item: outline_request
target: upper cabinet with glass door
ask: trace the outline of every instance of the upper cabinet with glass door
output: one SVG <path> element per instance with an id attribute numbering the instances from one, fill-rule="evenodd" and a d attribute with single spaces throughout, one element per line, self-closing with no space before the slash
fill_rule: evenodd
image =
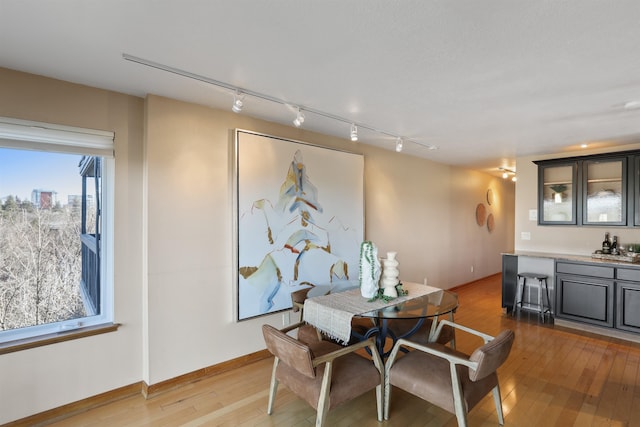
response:
<path id="1" fill-rule="evenodd" d="M 576 161 L 569 161 L 567 162 L 555 162 L 548 164 L 539 164 L 539 200 L 539 224 L 546 224 L 569 225 L 576 224 L 577 216 L 577 188 L 578 179 L 577 174 L 578 170 Z"/>
<path id="2" fill-rule="evenodd" d="M 626 151 L 624 152 L 535 161 L 538 166 L 538 189 L 539 225 L 640 226 L 640 151 Z"/>
<path id="3" fill-rule="evenodd" d="M 623 158 L 601 158 L 583 161 L 583 216 L 582 221 L 584 225 L 626 225 L 627 203 L 627 157 Z"/>

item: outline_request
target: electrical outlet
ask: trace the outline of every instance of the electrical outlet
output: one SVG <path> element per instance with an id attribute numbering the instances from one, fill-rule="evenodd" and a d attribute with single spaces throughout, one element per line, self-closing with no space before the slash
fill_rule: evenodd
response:
<path id="1" fill-rule="evenodd" d="M 472 264 L 470 271 L 471 269 L 471 273 L 475 272 L 474 271 L 474 267 Z"/>
<path id="2" fill-rule="evenodd" d="M 425 286 L 428 284 L 427 277 L 424 277 L 424 281 L 423 281 Z"/>
<path id="3" fill-rule="evenodd" d="M 283 312 L 282 318 L 283 322 L 283 326 L 288 326 L 290 322 L 290 312 L 285 312 L 284 314 Z"/>
<path id="4" fill-rule="evenodd" d="M 529 232 L 521 232 L 521 240 L 531 240 L 531 233 Z"/>

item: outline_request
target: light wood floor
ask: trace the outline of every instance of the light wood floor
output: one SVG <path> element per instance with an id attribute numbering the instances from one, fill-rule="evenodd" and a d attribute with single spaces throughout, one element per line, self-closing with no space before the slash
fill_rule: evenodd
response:
<path id="1" fill-rule="evenodd" d="M 510 357 L 499 371 L 506 426 L 640 426 L 640 345 L 524 320 L 517 321 L 503 313 L 500 304 L 500 275 L 459 288 L 460 307 L 456 315 L 457 322 L 491 334 L 508 327 L 515 331 L 516 338 Z M 316 418 L 314 410 L 282 386 L 279 390 L 273 416 L 266 415 L 267 398 L 272 358 L 254 363 L 241 369 L 214 376 L 146 400 L 141 397 L 131 397 L 72 417 L 52 425 L 61 426 L 311 426 Z M 456 417 L 395 388 L 392 399 L 390 421 L 377 423 L 374 393 L 367 394 L 330 412 L 327 421 L 327 426 L 456 426 Z M 490 394 L 469 415 L 470 426 L 498 426 L 497 418 Z M 459 335 L 457 348 L 468 351 L 478 343 Z"/>

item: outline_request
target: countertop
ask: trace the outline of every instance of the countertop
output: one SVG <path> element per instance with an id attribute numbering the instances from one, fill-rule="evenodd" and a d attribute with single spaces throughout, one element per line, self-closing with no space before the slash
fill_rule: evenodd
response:
<path id="1" fill-rule="evenodd" d="M 561 254 L 561 253 L 536 252 L 528 251 L 514 251 L 512 252 L 508 252 L 502 253 L 502 255 L 523 256 L 541 258 L 546 258 L 558 260 L 562 260 L 593 263 L 598 264 L 614 265 L 623 266 L 627 266 L 640 268 L 640 263 L 636 263 L 625 261 L 602 259 L 594 258 L 588 255 Z"/>

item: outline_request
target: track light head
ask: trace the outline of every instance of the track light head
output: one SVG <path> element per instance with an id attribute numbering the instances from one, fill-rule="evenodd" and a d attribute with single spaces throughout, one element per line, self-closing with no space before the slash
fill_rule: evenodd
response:
<path id="1" fill-rule="evenodd" d="M 295 120 L 294 118 L 293 123 L 295 127 L 299 127 L 304 123 L 305 117 L 300 108 L 298 108 L 297 114 Z"/>
<path id="2" fill-rule="evenodd" d="M 240 113 L 244 105 L 244 97 L 247 95 L 254 98 L 290 107 L 299 105 L 271 95 L 254 91 L 246 87 L 239 87 L 229 83 L 204 76 L 146 59 L 123 53 L 122 56 L 124 60 L 133 62 L 148 67 L 202 82 L 233 92 L 234 98 L 233 104 L 231 109 L 235 113 Z M 358 130 L 356 124 L 351 122 L 351 118 L 342 117 L 306 106 L 305 111 L 315 116 L 319 116 L 345 124 L 351 123 L 351 130 L 350 137 L 353 142 L 358 141 Z M 389 137 L 395 137 L 398 135 L 394 132 L 390 132 L 374 127 L 363 122 L 359 126 L 369 131 Z M 420 145 L 429 150 L 436 150 L 440 148 L 435 145 L 424 143 L 411 139 L 405 139 L 408 143 Z M 299 106 L 298 111 L 294 124 L 296 127 L 301 126 L 304 121 L 304 117 Z M 627 108 L 637 108 L 636 101 L 630 101 L 624 106 Z"/>
<path id="3" fill-rule="evenodd" d="M 498 169 L 502 171 L 502 175 L 503 179 L 506 179 L 512 176 L 511 179 L 514 182 L 518 181 L 517 180 L 516 172 L 515 170 L 504 167 L 499 167 Z"/>
<path id="4" fill-rule="evenodd" d="M 396 152 L 401 152 L 403 148 L 403 139 L 400 137 L 398 137 L 396 141 Z"/>
<path id="5" fill-rule="evenodd" d="M 355 142 L 358 141 L 358 130 L 356 125 L 355 124 L 351 124 L 351 128 L 350 135 L 351 141 Z"/>
<path id="6" fill-rule="evenodd" d="M 244 95 L 237 91 L 234 95 L 234 100 L 232 108 L 233 113 L 240 113 L 243 107 L 243 103 Z"/>

